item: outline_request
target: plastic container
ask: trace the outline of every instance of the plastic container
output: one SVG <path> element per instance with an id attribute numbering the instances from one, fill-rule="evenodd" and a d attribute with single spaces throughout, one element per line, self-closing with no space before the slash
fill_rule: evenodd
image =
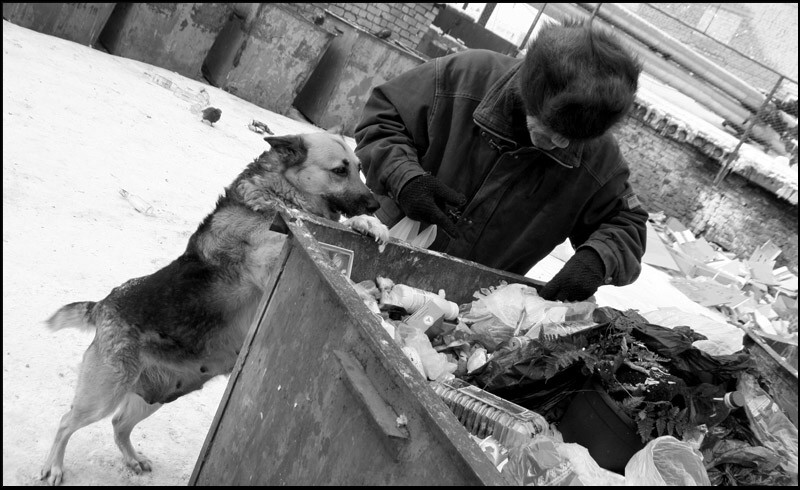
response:
<path id="1" fill-rule="evenodd" d="M 389 290 L 382 293 L 381 304 L 401 307 L 412 314 L 421 309 L 428 300 L 432 301 L 442 310 L 445 319 L 452 320 L 458 318 L 459 308 L 457 304 L 447 300 L 443 297 L 430 292 L 400 284 L 396 284 Z"/>
<path id="2" fill-rule="evenodd" d="M 543 416 L 494 395 L 459 379 L 431 383 L 432 388 L 451 409 L 458 419 L 470 433 L 481 439 L 491 435 L 501 444 L 507 448 L 519 447 L 530 442 L 532 437 L 537 434 L 549 433 L 549 424 Z"/>
<path id="3" fill-rule="evenodd" d="M 636 425 L 629 417 L 619 410 L 616 404 L 606 393 L 601 386 L 595 383 L 587 383 L 584 387 L 573 399 L 557 427 L 565 442 L 576 443 L 587 448 L 594 459 L 602 468 L 622 474 L 630 458 L 645 446 L 636 430 Z"/>

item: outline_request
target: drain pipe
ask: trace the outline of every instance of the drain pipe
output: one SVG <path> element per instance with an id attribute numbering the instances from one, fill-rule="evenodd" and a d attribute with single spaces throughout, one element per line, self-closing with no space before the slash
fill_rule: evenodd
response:
<path id="1" fill-rule="evenodd" d="M 602 19 L 648 46 L 671 57 L 677 63 L 701 77 L 719 89 L 737 100 L 750 110 L 754 111 L 761 106 L 766 97 L 758 91 L 726 70 L 700 55 L 694 52 L 678 40 L 660 31 L 654 26 L 632 12 L 615 4 L 605 3 L 596 15 Z M 596 9 L 596 4 L 578 3 L 580 7 L 590 12 Z"/>
<path id="2" fill-rule="evenodd" d="M 634 37 L 626 34 L 624 39 L 629 48 L 636 53 L 644 64 L 644 71 L 664 82 L 713 111 L 722 118 L 726 119 L 739 126 L 743 126 L 751 113 L 727 95 L 718 91 L 712 86 L 696 79 L 670 62 L 664 59 L 652 51 Z M 555 3 L 548 5 L 548 15 L 561 22 L 567 18 L 589 19 L 591 13 L 571 4 Z M 602 15 L 598 15 L 593 21 L 606 28 L 610 28 L 609 24 L 603 20 Z M 600 11 L 604 8 L 609 4 L 604 4 Z"/>

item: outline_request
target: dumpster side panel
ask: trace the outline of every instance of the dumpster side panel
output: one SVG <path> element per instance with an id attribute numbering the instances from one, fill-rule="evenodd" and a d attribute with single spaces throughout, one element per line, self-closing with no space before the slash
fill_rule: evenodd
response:
<path id="1" fill-rule="evenodd" d="M 342 125 L 347 135 L 352 136 L 373 87 L 379 85 L 426 61 L 402 49 L 334 16 L 329 14 L 327 21 L 345 34 L 335 40 L 331 46 L 333 53 L 321 62 L 312 75 L 314 86 L 302 91 L 295 102 L 295 106 L 307 117 L 319 126 L 327 128 Z"/>
<path id="2" fill-rule="evenodd" d="M 111 14 L 115 7 L 116 3 L 3 3 L 3 17 L 13 23 L 40 32 L 76 42 L 83 45 L 94 45 Z"/>
<path id="3" fill-rule="evenodd" d="M 308 80 L 294 101 L 294 106 L 307 118 L 321 127 L 329 128 L 334 126 L 339 121 L 329 124 L 332 118 L 326 118 L 326 111 L 330 101 L 337 89 L 343 68 L 347 63 L 355 44 L 359 38 L 357 30 L 346 25 L 332 23 L 335 29 L 343 33 L 333 39 L 321 60 L 310 75 Z"/>
<path id="4" fill-rule="evenodd" d="M 169 3 L 158 4 L 148 3 L 133 3 L 125 6 L 115 13 L 101 40 L 110 53 L 148 63 L 168 69 L 197 80 L 202 80 L 201 68 L 204 60 L 215 40 L 230 16 L 232 9 L 227 3 L 197 3 L 193 4 Z"/>
<path id="5" fill-rule="evenodd" d="M 262 321 L 255 327 L 251 346 L 240 355 L 241 372 L 232 380 L 217 416 L 219 422 L 210 434 L 196 467 L 191 483 L 205 485 L 275 484 L 308 485 L 337 484 L 368 485 L 412 484 L 507 484 L 437 395 L 431 390 L 345 280 L 314 245 L 313 238 L 294 236 L 301 246 L 293 246 L 284 270 L 266 307 Z M 397 431 L 387 430 L 385 420 L 376 420 L 375 404 L 386 413 L 405 417 L 406 423 L 394 421 Z M 352 359 L 370 389 L 348 374 L 344 359 Z"/>
<path id="6" fill-rule="evenodd" d="M 328 127 L 342 123 L 351 136 L 360 118 L 365 104 L 373 88 L 422 63 L 423 59 L 412 56 L 369 34 L 365 33 L 359 36 L 359 41 L 354 46 L 348 63 L 344 68 L 337 90 L 333 91 L 327 110 L 321 120 L 321 126 Z"/>
<path id="7" fill-rule="evenodd" d="M 274 112 L 284 114 L 291 106 L 293 101 L 324 53 L 333 38 L 334 34 L 273 4 L 262 4 L 261 10 L 251 25 L 251 30 L 241 47 L 231 70 L 227 74 L 221 88 L 248 101 Z"/>
<path id="8" fill-rule="evenodd" d="M 352 281 L 359 282 L 380 276 L 388 278 L 395 282 L 434 292 L 444 289 L 449 300 L 462 304 L 472 301 L 474 293 L 482 288 L 499 285 L 502 280 L 511 283 L 523 283 L 538 289 L 544 283 L 522 276 L 502 271 L 440 253 L 414 247 L 402 242 L 390 242 L 381 253 L 375 245 L 375 242 L 338 223 L 309 216 L 304 216 L 304 223 L 318 241 L 345 248 L 354 252 L 354 258 L 351 275 Z"/>

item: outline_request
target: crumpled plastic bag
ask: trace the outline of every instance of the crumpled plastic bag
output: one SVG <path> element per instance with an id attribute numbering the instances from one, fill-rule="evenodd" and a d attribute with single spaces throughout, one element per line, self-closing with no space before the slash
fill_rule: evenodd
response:
<path id="1" fill-rule="evenodd" d="M 671 436 L 663 436 L 652 440 L 642 449 L 633 455 L 625 467 L 625 486 L 711 486 L 710 480 L 703 463 L 702 455 L 688 444 Z"/>
<path id="2" fill-rule="evenodd" d="M 569 460 L 580 479 L 583 484 L 589 486 L 621 486 L 625 484 L 625 478 L 621 475 L 601 467 L 592 457 L 587 448 L 575 443 L 562 443 L 557 445 L 557 450 L 562 457 Z"/>
<path id="3" fill-rule="evenodd" d="M 720 322 L 702 315 L 686 312 L 674 307 L 667 307 L 641 314 L 651 323 L 670 328 L 681 326 L 688 326 L 708 339 L 693 342 L 693 346 L 715 356 L 733 354 L 742 350 L 744 333 L 740 328 L 725 322 Z"/>
<path id="4" fill-rule="evenodd" d="M 591 456 L 586 448 L 574 443 L 564 443 L 559 433 L 551 437 L 539 433 L 526 445 L 509 449 L 508 460 L 502 468 L 501 473 L 518 485 L 535 486 L 618 486 L 624 484 L 624 477 L 600 467 Z"/>
<path id="5" fill-rule="evenodd" d="M 509 448 L 508 462 L 503 466 L 501 473 L 517 485 L 528 486 L 580 486 L 584 485 L 568 459 L 564 458 L 559 454 L 555 441 L 547 437 L 536 436 L 528 444 L 518 447 Z"/>
<path id="6" fill-rule="evenodd" d="M 540 297 L 537 290 L 533 287 L 522 284 L 503 284 L 496 287 L 482 290 L 474 294 L 475 298 L 468 313 L 461 318 L 466 322 L 482 320 L 486 317 L 492 317 L 498 320 L 504 325 L 513 329 L 519 328 L 519 334 L 526 334 L 533 326 L 551 325 L 570 321 L 589 320 L 597 304 L 590 302 L 572 302 L 549 301 Z"/>

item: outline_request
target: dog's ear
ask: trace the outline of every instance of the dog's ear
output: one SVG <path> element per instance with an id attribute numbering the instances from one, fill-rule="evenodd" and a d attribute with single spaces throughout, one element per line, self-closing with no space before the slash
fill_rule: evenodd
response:
<path id="1" fill-rule="evenodd" d="M 288 167 L 289 167 L 307 160 L 308 150 L 305 140 L 300 135 L 291 135 L 287 136 L 268 136 L 263 139 L 270 144 L 271 150 L 278 154 L 281 161 Z"/>

